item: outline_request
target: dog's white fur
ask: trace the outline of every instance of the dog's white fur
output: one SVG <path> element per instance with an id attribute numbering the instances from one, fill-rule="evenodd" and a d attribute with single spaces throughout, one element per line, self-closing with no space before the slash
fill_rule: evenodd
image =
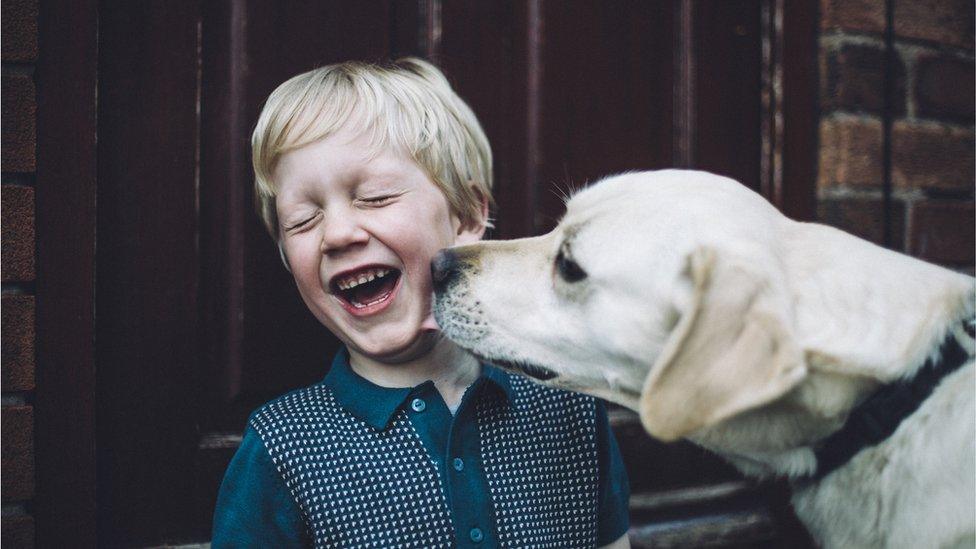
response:
<path id="1" fill-rule="evenodd" d="M 436 297 L 435 314 L 446 335 L 486 359 L 534 364 L 558 374 L 545 384 L 593 394 L 637 411 L 646 430 L 664 441 L 685 437 L 716 452 L 750 475 L 799 477 L 816 469 L 813 445 L 841 427 L 851 409 L 881 384 L 912 376 L 951 333 L 973 354 L 973 340 L 958 326 L 974 318 L 975 279 L 879 247 L 827 226 L 790 221 L 757 194 L 732 180 L 703 172 L 668 170 L 626 174 L 606 179 L 573 196 L 558 227 L 546 236 L 505 242 L 487 242 L 455 249 L 462 265 L 458 279 Z M 976 542 L 976 411 L 974 407 L 974 369 L 972 357 L 961 369 L 946 377 L 931 396 L 885 442 L 868 449 L 815 485 L 795 485 L 793 501 L 798 515 L 824 547 L 973 547 Z M 560 251 L 586 271 L 584 280 L 565 281 L 555 264 Z"/>

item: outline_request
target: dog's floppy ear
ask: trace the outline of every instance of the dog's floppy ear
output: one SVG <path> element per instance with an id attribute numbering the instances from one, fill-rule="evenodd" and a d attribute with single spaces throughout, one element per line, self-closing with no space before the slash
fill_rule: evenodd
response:
<path id="1" fill-rule="evenodd" d="M 804 377 L 806 370 L 802 355 L 790 333 L 788 306 L 777 296 L 768 276 L 760 273 L 759 268 L 744 261 L 734 261 L 711 248 L 702 247 L 690 254 L 684 275 L 690 279 L 693 293 L 691 301 L 683 311 L 662 352 L 645 381 L 640 401 L 640 417 L 645 430 L 661 440 L 670 441 L 776 399 L 791 389 Z"/>

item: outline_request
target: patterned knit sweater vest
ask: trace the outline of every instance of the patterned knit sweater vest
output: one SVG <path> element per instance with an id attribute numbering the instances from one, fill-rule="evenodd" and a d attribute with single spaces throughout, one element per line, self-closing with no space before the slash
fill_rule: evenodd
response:
<path id="1" fill-rule="evenodd" d="M 317 385 L 284 396 L 257 410 L 250 422 L 261 437 L 285 483 L 297 501 L 317 547 L 449 547 L 454 544 L 455 532 L 437 468 L 402 408 L 384 430 L 378 430 L 342 409 L 327 386 Z M 511 376 L 513 400 L 508 403 L 502 394 L 483 393 L 476 412 L 486 476 L 497 523 L 499 542 L 504 547 L 592 547 L 596 546 L 598 473 L 594 399 L 543 387 L 518 376 Z"/>

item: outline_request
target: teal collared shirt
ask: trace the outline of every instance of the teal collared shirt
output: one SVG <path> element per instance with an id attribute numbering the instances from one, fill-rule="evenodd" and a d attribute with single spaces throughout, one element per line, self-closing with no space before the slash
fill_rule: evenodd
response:
<path id="1" fill-rule="evenodd" d="M 438 467 L 445 497 L 451 513 L 458 547 L 498 547 L 496 523 L 482 459 L 476 414 L 478 402 L 493 392 L 511 400 L 513 396 L 509 374 L 489 365 L 483 366 L 480 375 L 465 393 L 456 412 L 453 416 L 431 380 L 411 388 L 389 388 L 378 386 L 356 374 L 350 366 L 348 352 L 344 349 L 337 354 L 323 384 L 331 389 L 337 401 L 345 410 L 379 430 L 387 428 L 396 413 L 402 409 L 406 411 L 428 454 Z M 262 440 L 252 427 L 248 427 L 238 451 L 229 465 L 219 493 L 214 519 L 213 547 L 306 547 L 311 545 L 310 537 L 296 502 L 276 469 Z M 599 545 L 610 543 L 625 533 L 629 524 L 627 507 L 629 492 L 626 473 L 603 406 L 598 401 L 596 422 L 599 471 L 599 520 L 597 535 Z"/>

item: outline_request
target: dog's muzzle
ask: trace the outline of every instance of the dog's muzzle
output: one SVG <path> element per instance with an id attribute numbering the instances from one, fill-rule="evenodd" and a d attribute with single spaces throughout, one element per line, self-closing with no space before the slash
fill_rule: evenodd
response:
<path id="1" fill-rule="evenodd" d="M 547 368 L 526 362 L 495 359 L 479 354 L 481 350 L 471 343 L 484 335 L 484 327 L 478 326 L 481 322 L 473 321 L 462 312 L 457 312 L 457 303 L 452 303 L 451 286 L 462 278 L 462 272 L 470 266 L 463 257 L 451 249 L 442 249 L 431 260 L 431 273 L 433 289 L 437 298 L 434 308 L 435 317 L 448 336 L 473 353 L 482 361 L 542 381 L 550 380 L 557 377 L 556 373 Z M 477 327 L 472 330 L 472 323 Z M 466 314 L 473 314 L 470 310 Z M 458 292 L 456 287 L 453 291 Z"/>

